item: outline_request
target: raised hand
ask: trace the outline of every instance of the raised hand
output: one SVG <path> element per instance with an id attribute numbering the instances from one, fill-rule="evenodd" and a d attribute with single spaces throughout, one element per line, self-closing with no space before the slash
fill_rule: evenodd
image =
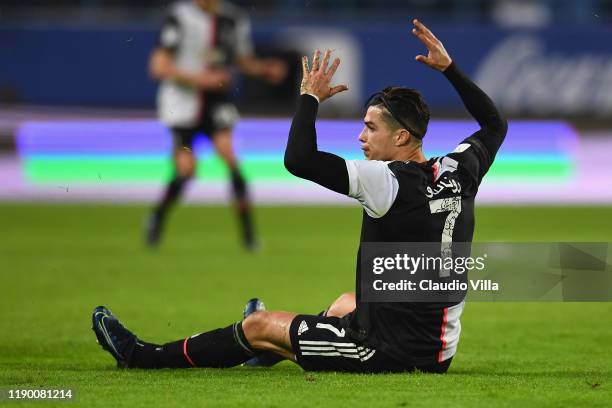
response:
<path id="1" fill-rule="evenodd" d="M 309 94 L 316 96 L 320 103 L 338 93 L 348 90 L 348 86 L 344 85 L 331 86 L 330 83 L 340 63 L 340 59 L 336 58 L 328 70 L 329 61 L 331 57 L 331 49 L 325 52 L 322 64 L 320 62 L 321 52 L 317 49 L 314 54 L 311 71 L 309 67 L 308 59 L 305 55 L 302 59 L 303 69 L 303 78 L 300 87 L 300 95 Z"/>
<path id="2" fill-rule="evenodd" d="M 428 51 L 428 56 L 421 55 L 417 55 L 415 59 L 418 61 L 423 63 L 436 70 L 443 72 L 451 65 L 452 61 L 448 53 L 445 49 L 441 41 L 437 39 L 433 33 L 423 24 L 419 20 L 415 19 L 413 21 L 414 27 L 411 32 L 424 44 Z"/>

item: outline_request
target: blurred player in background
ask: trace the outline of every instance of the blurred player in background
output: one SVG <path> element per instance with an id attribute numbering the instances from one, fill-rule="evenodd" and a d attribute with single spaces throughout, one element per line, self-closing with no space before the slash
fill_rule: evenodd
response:
<path id="1" fill-rule="evenodd" d="M 157 101 L 159 119 L 170 128 L 173 137 L 175 173 L 149 219 L 146 231 L 146 241 L 149 246 L 156 246 L 159 242 L 167 214 L 171 207 L 181 195 L 188 180 L 195 176 L 196 158 L 193 151 L 193 143 L 196 135 L 203 133 L 211 140 L 216 151 L 229 168 L 233 193 L 242 231 L 243 243 L 247 249 L 255 249 L 256 242 L 246 182 L 240 170 L 238 160 L 232 148 L 232 130 L 238 119 L 238 111 L 232 102 L 230 92 L 232 77 L 231 68 L 236 66 L 243 74 L 262 78 L 272 84 L 278 84 L 286 77 L 287 67 L 284 62 L 274 59 L 258 59 L 254 55 L 249 18 L 243 11 L 228 3 L 217 0 L 191 0 L 174 4 L 162 27 L 157 48 L 152 53 L 149 66 L 151 76 L 160 82 Z"/>

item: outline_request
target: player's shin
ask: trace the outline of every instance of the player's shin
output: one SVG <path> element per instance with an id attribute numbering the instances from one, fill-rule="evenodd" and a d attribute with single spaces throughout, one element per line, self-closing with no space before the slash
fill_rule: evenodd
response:
<path id="1" fill-rule="evenodd" d="M 252 357 L 254 353 L 242 329 L 242 322 L 238 322 L 227 327 L 199 334 L 160 346 L 147 343 L 136 344 L 130 366 L 136 368 L 174 368 L 207 367 L 223 368 L 232 367 L 243 363 Z"/>
<path id="2" fill-rule="evenodd" d="M 247 247 L 252 249 L 256 245 L 255 236 L 251 211 L 246 182 L 241 173 L 238 169 L 232 170 L 231 179 L 233 193 L 236 207 L 241 227 L 244 242 Z"/>
<path id="3" fill-rule="evenodd" d="M 170 182 L 167 187 L 161 200 L 155 212 L 158 217 L 162 218 L 171 205 L 179 198 L 183 190 L 185 185 L 189 178 L 176 175 Z"/>

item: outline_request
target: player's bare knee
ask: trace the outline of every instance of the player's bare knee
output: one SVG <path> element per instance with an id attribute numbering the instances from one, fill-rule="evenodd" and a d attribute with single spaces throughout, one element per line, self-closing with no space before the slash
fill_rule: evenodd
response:
<path id="1" fill-rule="evenodd" d="M 194 177 L 195 173 L 195 169 L 194 166 L 192 166 L 187 169 L 186 169 L 182 175 L 182 177 L 186 179 L 190 179 Z"/>
<path id="2" fill-rule="evenodd" d="M 355 297 L 354 293 L 348 292 L 344 293 L 337 298 L 329 308 L 327 312 L 327 316 L 336 317 L 341 317 L 354 310 L 355 306 Z"/>
<path id="3" fill-rule="evenodd" d="M 251 314 L 245 318 L 242 322 L 242 328 L 247 339 L 251 344 L 255 348 L 257 348 L 257 344 L 264 338 L 266 337 L 267 328 L 269 327 L 269 313 L 264 311 L 258 311 Z"/>
<path id="4" fill-rule="evenodd" d="M 195 172 L 196 164 L 196 159 L 191 150 L 182 150 L 180 149 L 175 152 L 175 163 L 176 173 L 182 178 L 188 179 L 194 176 Z"/>
<path id="5" fill-rule="evenodd" d="M 195 165 L 196 164 L 185 161 L 181 162 L 177 162 L 176 171 L 179 176 L 184 179 L 189 179 L 193 177 L 195 173 Z"/>

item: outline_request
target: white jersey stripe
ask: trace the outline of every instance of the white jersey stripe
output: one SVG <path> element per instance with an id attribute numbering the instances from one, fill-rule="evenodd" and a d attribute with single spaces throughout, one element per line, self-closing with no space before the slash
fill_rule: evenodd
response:
<path id="1" fill-rule="evenodd" d="M 322 351 L 318 350 L 316 351 L 302 351 L 300 355 L 326 356 L 338 356 L 348 358 L 352 358 L 359 359 L 363 362 L 368 360 L 375 354 L 375 350 L 371 350 L 369 354 L 361 354 L 351 353 L 344 350 L 332 351 Z"/>
<path id="2" fill-rule="evenodd" d="M 318 341 L 300 340 L 299 343 L 301 345 L 329 345 L 341 347 L 350 347 L 357 348 L 356 344 L 352 343 L 333 342 L 325 341 Z"/>
<path id="3" fill-rule="evenodd" d="M 337 351 L 345 353 L 352 353 L 356 354 L 359 352 L 355 349 L 344 348 L 326 347 L 325 347 L 303 346 L 302 347 L 301 345 L 300 350 L 315 351 Z"/>
<path id="4" fill-rule="evenodd" d="M 442 336 L 443 344 L 446 346 L 439 352 L 439 363 L 446 360 L 455 355 L 460 336 L 461 326 L 460 317 L 466 302 L 464 301 L 447 309 L 447 321 Z"/>
<path id="5" fill-rule="evenodd" d="M 337 351 L 343 353 L 350 353 L 357 354 L 361 357 L 366 356 L 373 351 L 369 349 L 363 350 L 347 348 L 339 348 L 331 346 L 300 346 L 300 350 L 305 351 Z"/>
<path id="6" fill-rule="evenodd" d="M 347 358 L 354 358 L 359 359 L 359 356 L 354 354 L 342 354 L 338 352 L 322 352 L 320 353 L 316 352 L 303 352 L 302 355 L 309 355 L 330 356 L 339 356 Z"/>
<path id="7" fill-rule="evenodd" d="M 300 340 L 300 351 L 302 356 L 322 356 L 331 357 L 335 356 L 349 358 L 354 358 L 359 359 L 363 362 L 369 360 L 375 353 L 375 351 L 363 346 L 355 346 L 354 343 L 343 343 L 323 341 L 316 341 Z"/>
<path id="8" fill-rule="evenodd" d="M 372 357 L 374 355 L 375 351 L 376 350 L 372 350 L 369 354 L 361 359 L 362 361 L 366 361 Z"/>

